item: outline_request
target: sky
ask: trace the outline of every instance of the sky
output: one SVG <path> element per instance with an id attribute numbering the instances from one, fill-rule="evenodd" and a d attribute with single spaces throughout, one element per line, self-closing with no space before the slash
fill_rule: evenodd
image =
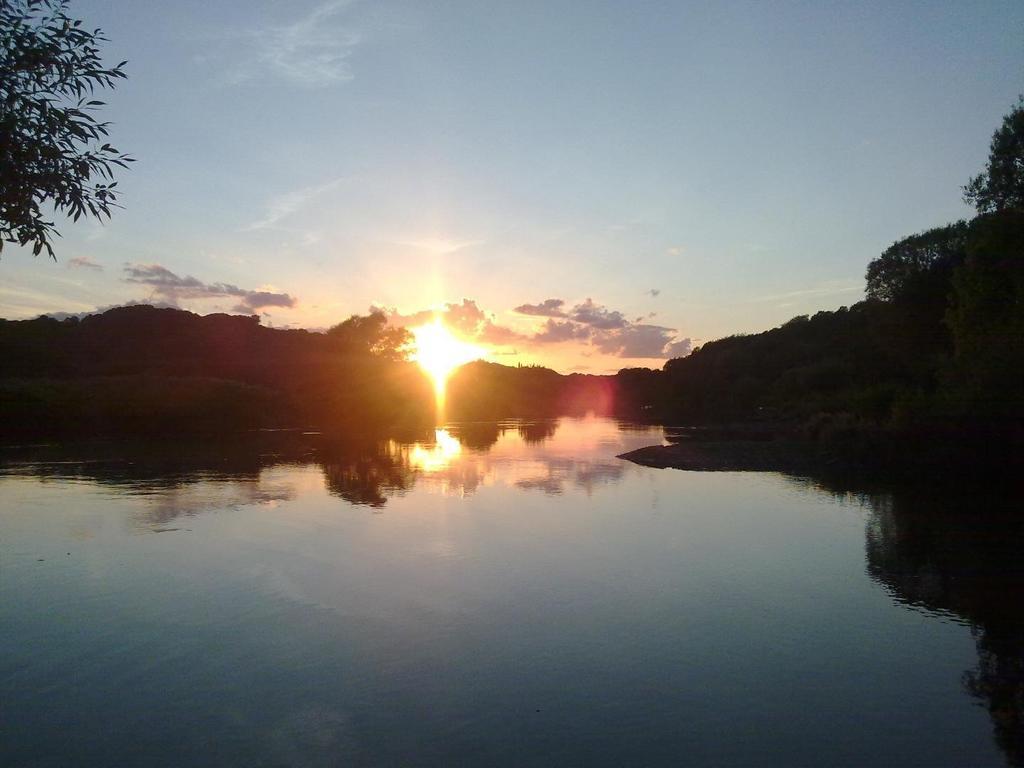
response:
<path id="1" fill-rule="evenodd" d="M 0 260 L 0 318 L 17 319 L 146 301 L 205 312 L 257 312 L 266 326 L 322 329 L 376 307 L 398 324 L 420 324 L 435 313 L 497 363 L 542 363 L 558 370 L 602 373 L 635 366 L 656 367 L 714 338 L 769 329 L 793 317 L 862 300 L 865 266 L 896 239 L 970 215 L 960 187 L 984 166 L 991 134 L 1024 89 L 1024 3 L 1018 2 L 533 2 L 253 1 L 71 0 L 71 14 L 105 30 L 107 61 L 127 60 L 128 79 L 104 96 L 113 145 L 138 159 L 119 179 L 123 207 L 108 224 L 60 222 L 56 262 L 7 246 Z"/>

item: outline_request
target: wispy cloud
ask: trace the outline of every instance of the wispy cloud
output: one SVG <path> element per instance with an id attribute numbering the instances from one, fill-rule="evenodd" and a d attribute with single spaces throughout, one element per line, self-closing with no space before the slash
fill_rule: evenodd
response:
<path id="1" fill-rule="evenodd" d="M 354 76 L 349 60 L 361 37 L 358 31 L 344 21 L 344 11 L 353 4 L 350 0 L 329 0 L 314 7 L 302 16 L 286 24 L 273 24 L 250 30 L 241 36 L 245 50 L 240 56 L 240 62 L 228 74 L 228 81 L 234 85 L 268 76 L 277 78 L 302 87 L 316 88 L 339 84 L 352 80 Z"/>
<path id="2" fill-rule="evenodd" d="M 65 266 L 69 269 L 83 269 L 93 271 L 103 271 L 104 267 L 89 256 L 79 256 L 70 259 Z"/>
<path id="3" fill-rule="evenodd" d="M 483 244 L 484 240 L 458 240 L 440 237 L 427 237 L 426 238 L 399 240 L 393 242 L 399 245 L 407 246 L 439 255 L 446 255 Z"/>
<path id="4" fill-rule="evenodd" d="M 205 283 L 192 276 L 180 276 L 160 264 L 127 264 L 124 269 L 124 282 L 150 287 L 151 291 L 150 298 L 155 298 L 175 307 L 180 301 L 231 297 L 239 300 L 232 310 L 238 312 L 255 313 L 269 307 L 294 308 L 298 299 L 286 293 L 262 289 L 252 290 L 225 283 Z"/>
<path id="5" fill-rule="evenodd" d="M 863 291 L 864 287 L 863 282 L 851 283 L 842 283 L 830 282 L 817 287 L 810 288 L 778 294 L 761 296 L 750 300 L 751 303 L 775 301 L 805 297 L 838 295 L 846 293 L 853 293 Z"/>
<path id="6" fill-rule="evenodd" d="M 305 187 L 275 197 L 268 203 L 266 213 L 262 218 L 247 225 L 243 230 L 250 231 L 278 228 L 279 223 L 301 210 L 318 197 L 338 187 L 345 178 L 340 177 L 324 183 Z M 315 236 L 310 233 L 305 233 L 305 240 L 315 242 Z"/>

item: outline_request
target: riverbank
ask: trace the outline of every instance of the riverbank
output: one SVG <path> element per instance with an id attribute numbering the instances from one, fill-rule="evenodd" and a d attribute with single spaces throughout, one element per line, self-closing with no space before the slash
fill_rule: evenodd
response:
<path id="1" fill-rule="evenodd" d="M 810 445 L 779 441 L 721 440 L 717 441 L 688 441 L 667 445 L 648 446 L 621 454 L 616 457 L 645 466 L 656 468 L 672 468 L 693 471 L 772 471 L 791 473 L 808 472 L 820 467 L 823 459 Z"/>
<path id="2" fill-rule="evenodd" d="M 953 473 L 958 477 L 1012 477 L 1024 469 L 1020 439 L 1007 431 L 935 431 L 855 430 L 841 435 L 811 437 L 792 430 L 773 431 L 767 428 L 747 429 L 735 427 L 665 430 L 669 444 L 647 446 L 620 454 L 616 457 L 652 468 L 671 468 L 692 471 L 717 471 L 780 472 L 799 475 L 879 475 L 907 480 L 946 477 Z"/>

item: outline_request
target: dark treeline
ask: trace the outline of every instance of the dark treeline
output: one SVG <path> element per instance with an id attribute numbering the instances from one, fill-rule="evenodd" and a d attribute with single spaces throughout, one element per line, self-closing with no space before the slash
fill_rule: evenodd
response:
<path id="1" fill-rule="evenodd" d="M 355 316 L 324 333 L 261 327 L 257 317 L 216 314 L 203 317 L 180 310 L 131 305 L 91 316 L 61 320 L 44 317 L 29 321 L 0 321 L 0 420 L 4 434 L 139 432 L 166 433 L 264 427 L 318 426 L 392 427 L 429 422 L 433 417 L 433 389 L 417 365 L 403 360 L 406 332 L 388 328 L 382 315 Z"/>
<path id="2" fill-rule="evenodd" d="M 881 425 L 903 429 L 928 428 L 980 429 L 1000 433 L 1019 428 L 1022 411 L 1022 354 L 1024 211 L 1002 211 L 983 214 L 969 223 L 961 222 L 898 241 L 868 266 L 867 299 L 848 308 L 793 319 L 781 327 L 753 336 L 733 337 L 709 343 L 688 358 L 670 361 L 663 369 L 670 410 L 688 420 L 815 419 L 833 425 Z"/>
<path id="3" fill-rule="evenodd" d="M 795 318 L 773 330 L 711 341 L 686 357 L 667 361 L 662 370 L 625 369 L 612 376 L 568 375 L 535 366 L 512 368 L 481 361 L 462 367 L 449 381 L 447 419 L 480 420 L 596 412 L 682 424 L 747 426 L 840 443 L 869 437 L 869 449 L 902 434 L 955 446 L 954 437 L 1002 449 L 1019 447 L 1024 422 L 1024 99 L 994 135 L 987 167 L 963 191 L 979 212 L 974 219 L 941 226 L 897 241 L 867 266 L 866 299 L 851 306 Z M 408 332 L 388 327 L 383 315 L 355 316 L 325 333 L 263 328 L 256 317 L 213 315 L 202 317 L 179 310 L 134 306 L 68 320 L 0 321 L 0 422 L 4 433 L 209 430 L 245 427 L 391 427 L 429 422 L 434 416 L 431 385 L 418 367 L 404 359 L 410 339 Z"/>

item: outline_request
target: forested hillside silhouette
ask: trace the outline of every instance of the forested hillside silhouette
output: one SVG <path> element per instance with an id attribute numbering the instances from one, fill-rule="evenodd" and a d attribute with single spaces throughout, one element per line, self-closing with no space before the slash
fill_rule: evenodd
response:
<path id="1" fill-rule="evenodd" d="M 59 320 L 44 317 L 29 321 L 0 321 L 0 409 L 5 434 L 32 433 L 174 432 L 266 427 L 396 426 L 433 419 L 433 389 L 419 367 L 403 359 L 406 332 L 387 327 L 383 315 L 355 316 L 324 333 L 262 327 L 257 317 L 216 314 L 203 317 L 177 309 L 130 305 L 88 317 Z"/>

